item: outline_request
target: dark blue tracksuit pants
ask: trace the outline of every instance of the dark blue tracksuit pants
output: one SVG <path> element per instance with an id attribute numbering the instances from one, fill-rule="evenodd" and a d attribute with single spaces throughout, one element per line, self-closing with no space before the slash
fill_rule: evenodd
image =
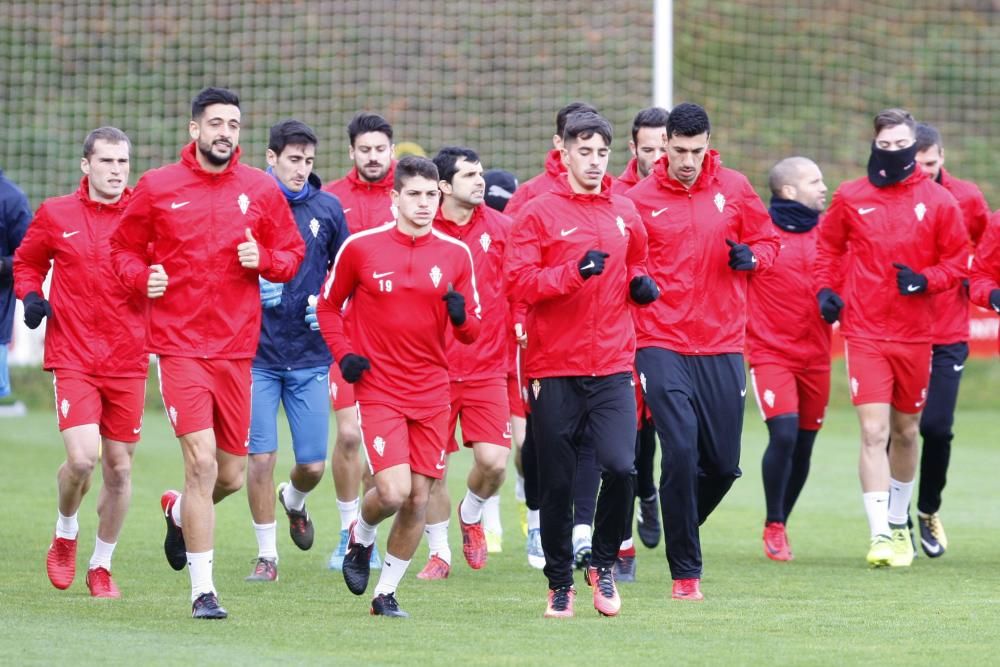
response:
<path id="1" fill-rule="evenodd" d="M 701 578 L 702 562 L 699 528 L 741 474 L 739 463 L 746 381 L 742 354 L 726 354 L 703 356 L 684 355 L 661 348 L 642 348 L 637 351 L 636 366 L 662 447 L 660 486 L 659 490 L 667 557 L 672 579 Z"/>
<path id="2" fill-rule="evenodd" d="M 550 588 L 571 585 L 573 581 L 573 561 L 572 538 L 574 489 L 579 453 L 584 442 L 593 443 L 602 482 L 597 498 L 592 545 L 592 566 L 609 568 L 615 564 L 634 490 L 635 417 L 636 405 L 631 372 L 606 376 L 555 377 L 533 380 L 529 394 L 532 426 L 539 481 L 541 541 L 546 560 L 544 569 Z"/>
<path id="3" fill-rule="evenodd" d="M 969 352 L 968 344 L 964 342 L 954 344 L 933 346 L 932 367 L 926 402 L 920 421 L 920 431 L 923 441 L 921 456 L 917 506 L 920 512 L 931 515 L 940 509 L 942 500 L 941 495 L 946 483 L 946 477 L 950 459 L 951 445 L 954 435 L 952 431 L 962 371 Z"/>

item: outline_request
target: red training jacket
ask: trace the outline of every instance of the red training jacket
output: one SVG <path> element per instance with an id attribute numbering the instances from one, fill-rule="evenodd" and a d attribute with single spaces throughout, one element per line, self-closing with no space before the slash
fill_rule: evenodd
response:
<path id="1" fill-rule="evenodd" d="M 604 376 L 632 370 L 635 354 L 635 331 L 630 313 L 629 282 L 633 277 L 646 274 L 647 236 L 633 205 L 627 198 L 610 194 L 611 178 L 606 175 L 599 194 L 574 193 L 564 176 L 556 189 L 533 200 L 516 219 L 504 262 L 508 299 L 528 305 L 527 319 L 528 345 L 525 351 L 525 372 L 529 378 L 572 376 Z M 580 275 L 579 264 L 588 250 L 599 250 L 609 254 L 602 274 L 585 279 Z"/>
<path id="2" fill-rule="evenodd" d="M 878 189 L 865 177 L 845 182 L 838 187 L 821 227 L 814 284 L 815 292 L 843 280 L 843 288 L 839 293 L 845 304 L 840 317 L 842 335 L 848 337 L 904 342 L 930 342 L 932 335 L 932 295 L 953 288 L 967 273 L 969 239 L 957 202 L 949 193 L 917 170 L 904 181 Z M 892 263 L 903 264 L 928 278 L 927 292 L 908 296 L 900 295 L 897 285 L 897 270 Z M 837 268 L 849 252 L 844 273 Z"/>
<path id="3" fill-rule="evenodd" d="M 642 180 L 637 171 L 637 160 L 634 156 L 629 162 L 625 169 L 613 184 L 611 189 L 613 194 L 623 195 Z"/>
<path id="4" fill-rule="evenodd" d="M 367 358 L 371 366 L 355 385 L 358 401 L 420 408 L 447 407 L 450 401 L 448 362 L 445 349 L 445 329 L 451 326 L 460 342 L 471 343 L 478 337 L 481 325 L 479 304 L 470 249 L 465 244 L 434 229 L 424 236 L 413 237 L 400 232 L 394 222 L 350 236 L 340 249 L 319 301 L 317 311 L 321 332 L 337 361 L 351 353 Z M 450 284 L 466 298 L 467 320 L 460 327 L 452 327 L 443 299 Z M 354 322 L 351 332 L 346 331 L 341 307 L 349 296 Z"/>
<path id="5" fill-rule="evenodd" d="M 240 163 L 238 146 L 224 172 L 215 174 L 202 169 L 195 156 L 196 145 L 192 142 L 181 151 L 181 161 L 146 172 L 140 179 L 111 240 L 111 261 L 117 276 L 138 296 L 145 298 L 151 264 L 161 264 L 169 277 L 165 295 L 150 301 L 145 350 L 158 354 L 207 359 L 250 359 L 256 355 L 261 319 L 258 274 L 273 282 L 285 282 L 294 277 L 306 249 L 283 194 L 272 177 L 258 169 Z M 245 269 L 239 264 L 237 246 L 245 241 L 248 227 L 260 248 L 260 270 Z M 153 243 L 152 261 L 147 261 L 146 248 Z"/>
<path id="6" fill-rule="evenodd" d="M 789 232 L 775 226 L 780 239 L 780 252 L 768 271 L 753 274 L 748 285 L 748 312 L 746 342 L 747 357 L 750 365 L 777 364 L 797 370 L 816 369 L 830 369 L 831 328 L 818 313 L 816 296 L 812 281 L 819 232 L 818 228 L 802 233 Z"/>
<path id="7" fill-rule="evenodd" d="M 356 167 L 352 167 L 345 177 L 324 186 L 323 190 L 334 194 L 340 200 L 350 233 L 355 233 L 383 225 L 395 221 L 396 215 L 392 205 L 390 193 L 393 187 L 396 161 L 392 161 L 387 174 L 379 181 L 372 183 L 359 176 Z"/>
<path id="8" fill-rule="evenodd" d="M 990 301 L 990 293 L 995 289 L 1000 288 L 1000 210 L 992 215 L 989 224 L 979 243 L 975 257 L 972 264 L 970 279 L 970 299 L 976 305 L 985 308 L 991 308 Z M 997 344 L 1000 345 L 1000 337 Z"/>
<path id="9" fill-rule="evenodd" d="M 471 218 L 466 225 L 460 226 L 444 217 L 443 208 L 439 207 L 433 224 L 435 229 L 466 244 L 471 251 L 479 300 L 481 307 L 481 332 L 472 345 L 462 344 L 449 327 L 446 336 L 446 350 L 451 381 L 462 381 L 495 378 L 506 378 L 509 370 L 509 348 L 512 343 L 509 327 L 510 312 L 503 288 L 502 262 L 512 224 L 510 217 L 483 204 L 474 209 Z"/>
<path id="10" fill-rule="evenodd" d="M 960 283 L 949 290 L 933 296 L 932 301 L 934 311 L 932 341 L 935 345 L 944 345 L 967 341 L 969 337 L 969 316 L 968 293 L 964 285 Z M 954 178 L 942 167 L 939 182 L 954 196 L 958 203 L 973 246 L 979 243 L 989 221 L 990 213 L 986 200 L 978 187 L 973 182 Z"/>
<path id="11" fill-rule="evenodd" d="M 627 196 L 635 202 L 649 237 L 649 270 L 661 291 L 661 298 L 648 308 L 635 313 L 637 347 L 659 347 L 687 355 L 711 355 L 743 352 L 747 311 L 747 282 L 750 272 L 734 271 L 728 265 L 730 248 L 726 239 L 749 245 L 757 261 L 757 274 L 773 264 L 780 247 L 778 234 L 765 207 L 745 176 L 723 166 L 718 153 L 711 149 L 704 159 L 701 173 L 689 190 L 669 175 L 667 155 L 657 161 L 652 174 L 629 191 Z"/>
<path id="12" fill-rule="evenodd" d="M 128 187 L 118 202 L 109 205 L 90 199 L 88 177 L 84 176 L 76 193 L 45 200 L 39 208 L 14 256 L 15 293 L 21 299 L 31 292 L 43 293 L 42 286 L 52 261 L 52 278 L 48 299 L 52 308 L 52 316 L 47 319 L 44 350 L 44 369 L 71 369 L 95 376 L 128 377 L 145 377 L 148 371 L 148 355 L 144 351 L 146 299 L 132 296 L 118 280 L 110 265 L 110 239 L 133 192 Z"/>

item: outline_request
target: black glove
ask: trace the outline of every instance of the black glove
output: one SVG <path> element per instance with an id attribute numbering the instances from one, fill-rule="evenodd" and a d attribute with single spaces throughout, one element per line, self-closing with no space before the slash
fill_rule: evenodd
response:
<path id="1" fill-rule="evenodd" d="M 891 264 L 898 270 L 897 275 L 897 283 L 900 294 L 904 296 L 918 294 L 926 291 L 928 282 L 925 276 L 914 271 L 906 265 L 898 263 Z"/>
<path id="2" fill-rule="evenodd" d="M 729 259 L 728 263 L 730 268 L 737 271 L 751 271 L 755 270 L 757 263 L 756 258 L 748 245 L 739 243 L 726 239 L 726 243 L 730 246 Z"/>
<path id="3" fill-rule="evenodd" d="M 340 360 L 339 365 L 343 379 L 352 384 L 358 382 L 363 372 L 370 369 L 370 364 L 367 358 L 352 353 L 346 355 Z"/>
<path id="4" fill-rule="evenodd" d="M 660 294 L 659 290 L 653 279 L 649 276 L 634 276 L 630 282 L 629 288 L 631 299 L 636 303 L 640 305 L 645 305 L 651 303 L 659 298 Z"/>
<path id="5" fill-rule="evenodd" d="M 817 297 L 821 314 L 824 320 L 830 324 L 834 323 L 839 319 L 839 315 L 844 303 L 840 297 L 830 288 L 823 288 L 818 292 Z"/>
<path id="6" fill-rule="evenodd" d="M 31 292 L 23 298 L 24 312 L 24 323 L 30 329 L 36 329 L 40 324 L 43 318 L 52 316 L 52 308 L 48 301 L 36 292 Z"/>
<path id="7" fill-rule="evenodd" d="M 991 290 L 989 297 L 989 305 L 1000 315 L 1000 288 Z"/>
<path id="8" fill-rule="evenodd" d="M 605 261 L 609 256 L 609 254 L 598 250 L 588 250 L 578 265 L 579 273 L 585 280 L 594 275 L 599 275 L 603 272 Z"/>
<path id="9" fill-rule="evenodd" d="M 452 284 L 448 283 L 448 292 L 441 299 L 446 302 L 446 306 L 449 317 L 454 326 L 460 326 L 464 324 L 466 320 L 465 299 L 461 293 L 454 291 Z"/>

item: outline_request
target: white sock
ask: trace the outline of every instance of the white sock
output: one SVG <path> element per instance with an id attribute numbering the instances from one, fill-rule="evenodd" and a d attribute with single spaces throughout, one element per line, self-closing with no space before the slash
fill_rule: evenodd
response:
<path id="1" fill-rule="evenodd" d="M 379 579 L 374 591 L 375 596 L 383 594 L 390 594 L 395 592 L 411 561 L 399 559 L 387 552 Z"/>
<path id="2" fill-rule="evenodd" d="M 525 482 L 524 477 L 519 474 L 516 475 L 515 490 L 515 499 L 519 502 L 525 502 L 526 499 L 524 486 Z"/>
<path id="3" fill-rule="evenodd" d="M 572 541 L 575 542 L 578 540 L 585 540 L 588 542 L 592 542 L 592 537 L 591 526 L 587 524 L 577 524 L 573 526 L 572 537 Z"/>
<path id="4" fill-rule="evenodd" d="M 285 508 L 289 510 L 302 511 L 304 507 L 306 498 L 309 492 L 302 492 L 295 488 L 290 480 L 283 488 L 282 494 Z"/>
<path id="5" fill-rule="evenodd" d="M 75 540 L 79 532 L 78 513 L 68 516 L 64 516 L 57 510 L 58 517 L 55 531 L 56 536 L 64 539 Z"/>
<path id="6" fill-rule="evenodd" d="M 486 502 L 486 499 L 480 497 L 475 494 L 468 488 L 466 494 L 461 502 L 460 513 L 462 521 L 467 524 L 472 524 L 479 523 L 482 519 L 483 509 Z"/>
<path id="7" fill-rule="evenodd" d="M 343 501 L 337 500 L 337 505 L 339 512 L 341 529 L 345 530 L 349 528 L 350 524 L 358 518 L 360 501 L 359 497 L 351 501 Z"/>
<path id="8" fill-rule="evenodd" d="M 191 597 L 192 602 L 205 593 L 214 593 L 215 589 L 212 576 L 213 572 L 213 559 L 214 549 L 209 551 L 197 553 L 187 552 L 187 557 L 192 589 Z"/>
<path id="9" fill-rule="evenodd" d="M 483 526 L 485 531 L 498 534 L 502 534 L 502 527 L 500 513 L 500 495 L 494 495 L 487 499 L 483 511 Z"/>
<path id="10" fill-rule="evenodd" d="M 376 527 L 366 523 L 360 511 L 354 529 L 354 539 L 363 546 L 369 546 L 376 540 Z"/>
<path id="11" fill-rule="evenodd" d="M 252 522 L 256 535 L 258 546 L 258 558 L 269 558 L 277 561 L 278 556 L 276 548 L 276 522 L 272 522 L 268 524 L 260 524 Z"/>
<path id="12" fill-rule="evenodd" d="M 527 512 L 527 520 L 528 530 L 540 529 L 540 510 L 533 510 L 529 509 Z"/>
<path id="13" fill-rule="evenodd" d="M 111 561 L 114 550 L 117 543 L 106 543 L 97 536 L 94 551 L 89 563 L 89 569 L 93 569 L 101 567 L 109 571 L 111 570 Z"/>
<path id="14" fill-rule="evenodd" d="M 448 542 L 448 531 L 450 520 L 446 520 L 439 523 L 425 525 L 424 532 L 427 538 L 430 555 L 437 555 L 443 560 L 450 565 L 451 561 L 451 551 Z"/>
<path id="15" fill-rule="evenodd" d="M 873 538 L 877 535 L 889 535 L 890 531 L 888 523 L 888 510 L 889 492 L 873 492 L 863 493 L 863 501 L 869 524 L 871 537 Z"/>
<path id="16" fill-rule="evenodd" d="M 182 527 L 181 511 L 181 507 L 182 495 L 179 494 L 171 507 L 171 516 L 173 520 L 177 527 Z"/>
<path id="17" fill-rule="evenodd" d="M 620 551 L 625 551 L 629 549 L 633 548 L 634 544 L 633 538 L 628 538 L 621 543 L 620 547 Z"/>
<path id="18" fill-rule="evenodd" d="M 888 505 L 888 523 L 895 526 L 906 526 L 908 519 L 908 512 L 913 493 L 914 481 L 903 482 L 890 478 L 889 496 Z"/>

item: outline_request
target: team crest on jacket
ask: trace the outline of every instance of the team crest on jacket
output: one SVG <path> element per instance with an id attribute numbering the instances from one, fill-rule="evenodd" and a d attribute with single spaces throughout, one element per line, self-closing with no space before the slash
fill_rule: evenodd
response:
<path id="1" fill-rule="evenodd" d="M 433 284 L 436 289 L 438 287 L 442 277 L 442 273 L 439 267 L 435 265 L 431 269 L 429 274 Z"/>
<path id="2" fill-rule="evenodd" d="M 250 204 L 250 201 L 248 197 L 245 193 L 241 193 L 238 198 L 238 204 L 242 213 L 246 215 L 248 209 Z"/>
<path id="3" fill-rule="evenodd" d="M 726 202 L 726 200 L 722 193 L 717 193 L 714 198 L 714 202 L 716 206 L 720 213 L 723 212 Z"/>
<path id="4" fill-rule="evenodd" d="M 312 218 L 309 223 L 309 228 L 315 239 L 318 235 L 319 228 L 320 226 L 318 221 L 316 218 Z"/>
<path id="5" fill-rule="evenodd" d="M 383 454 L 385 447 L 385 443 L 384 439 L 380 436 L 376 436 L 373 440 L 372 444 L 377 454 L 381 457 Z"/>
<path id="6" fill-rule="evenodd" d="M 538 400 L 541 388 L 540 380 L 536 379 L 533 380 L 531 385 L 533 394 L 535 399 Z"/>
<path id="7" fill-rule="evenodd" d="M 775 395 L 773 391 L 767 388 L 763 395 L 763 400 L 769 407 L 773 408 L 775 400 Z"/>
<path id="8" fill-rule="evenodd" d="M 484 252 L 488 252 L 489 248 L 491 244 L 491 238 L 487 232 L 484 232 L 481 236 L 479 240 Z"/>
<path id="9" fill-rule="evenodd" d="M 620 216 L 616 216 L 616 224 L 622 236 L 625 236 L 626 232 L 625 231 L 625 222 Z"/>
<path id="10" fill-rule="evenodd" d="M 918 221 L 922 221 L 925 215 L 927 209 L 923 202 L 920 202 L 915 206 L 914 211 Z"/>

